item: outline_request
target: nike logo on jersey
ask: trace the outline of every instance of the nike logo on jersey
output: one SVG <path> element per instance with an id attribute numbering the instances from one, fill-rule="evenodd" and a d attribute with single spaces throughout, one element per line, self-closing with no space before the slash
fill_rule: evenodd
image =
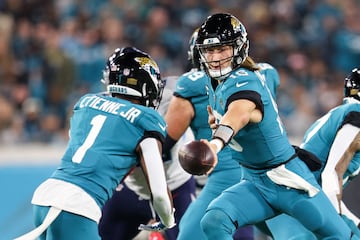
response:
<path id="1" fill-rule="evenodd" d="M 165 133 L 166 129 L 166 124 L 165 126 L 159 123 L 158 124 L 158 125 Z"/>
<path id="2" fill-rule="evenodd" d="M 238 87 L 239 88 L 248 84 L 248 82 L 244 82 L 242 83 L 236 83 L 236 87 Z"/>
<path id="3" fill-rule="evenodd" d="M 179 86 L 175 87 L 179 90 L 184 90 L 186 88 Z"/>

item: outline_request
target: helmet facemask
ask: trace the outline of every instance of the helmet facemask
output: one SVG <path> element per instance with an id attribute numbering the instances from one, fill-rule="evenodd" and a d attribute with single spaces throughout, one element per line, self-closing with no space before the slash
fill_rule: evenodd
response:
<path id="1" fill-rule="evenodd" d="M 197 46 L 199 47 L 200 57 L 203 69 L 208 72 L 211 77 L 218 80 L 222 80 L 226 78 L 229 74 L 243 62 L 248 55 L 248 41 L 244 42 L 239 39 L 234 40 L 236 41 L 226 42 L 219 44 L 214 44 L 208 45 L 204 44 Z M 220 60 L 212 61 L 208 61 L 205 56 L 206 52 L 209 48 L 214 48 L 218 47 L 220 48 L 223 46 L 230 46 L 232 49 L 232 56 Z M 214 65 L 219 65 L 220 67 L 219 69 L 211 69 L 211 63 L 217 63 Z M 223 68 L 220 66 L 226 62 L 231 62 L 227 67 Z"/>

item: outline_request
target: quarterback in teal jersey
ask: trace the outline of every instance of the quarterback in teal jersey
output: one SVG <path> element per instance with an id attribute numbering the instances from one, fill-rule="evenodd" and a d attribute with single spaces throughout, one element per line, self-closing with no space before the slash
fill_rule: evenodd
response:
<path id="1" fill-rule="evenodd" d="M 195 47 L 195 43 L 197 35 L 197 28 L 192 35 L 189 42 L 188 60 L 191 61 L 193 69 L 179 77 L 176 83 L 176 87 L 165 118 L 168 125 L 168 132 L 167 141 L 171 138 L 174 143 L 189 126 L 192 130 L 196 139 L 210 139 L 212 132 L 208 124 L 208 115 L 207 111 L 208 101 L 208 91 L 205 89 L 209 79 L 205 72 L 199 70 L 199 55 Z M 231 159 L 231 154 L 230 149 L 226 148 L 221 154 L 221 158 L 228 159 L 218 164 L 213 172 L 208 177 L 205 185 L 201 190 L 200 194 L 190 205 L 180 220 L 179 229 L 178 240 L 186 239 L 194 239 L 201 240 L 206 238 L 200 227 L 200 221 L 209 203 L 225 189 L 230 186 L 240 181 L 241 173 L 241 167 L 236 161 Z M 239 240 L 252 239 L 253 233 L 251 226 L 238 230 L 233 238 Z"/>
<path id="2" fill-rule="evenodd" d="M 160 72 L 156 63 L 149 55 L 133 47 L 127 47 L 115 50 L 114 54 L 109 58 L 103 80 L 107 87 L 107 94 L 88 94 L 80 98 L 74 106 L 70 124 L 70 138 L 66 151 L 61 160 L 61 164 L 48 180 L 44 181 L 35 191 L 33 197 L 35 226 L 40 226 L 34 230 L 37 234 L 41 234 L 40 239 L 100 239 L 97 224 L 101 216 L 101 210 L 104 204 L 112 195 L 114 190 L 119 184 L 135 166 L 140 165 L 146 174 L 151 194 L 153 208 L 159 216 L 161 221 L 149 226 L 141 224 L 142 229 L 155 228 L 160 230 L 175 226 L 172 199 L 167 187 L 161 155 L 161 148 L 166 132 L 166 123 L 156 110 L 161 98 L 164 84 L 160 77 Z M 35 239 L 34 232 L 29 232 L 30 236 L 26 235 L 21 239 Z"/>
<path id="3" fill-rule="evenodd" d="M 359 220 L 346 206 L 342 201 L 342 193 L 343 189 L 353 178 L 357 176 L 360 170 L 360 133 L 360 70 L 355 67 L 350 75 L 345 78 L 343 104 L 330 110 L 329 112 L 312 124 L 305 134 L 301 147 L 315 154 L 322 161 L 322 168 L 314 173 L 323 190 L 329 198 L 335 208 L 356 235 L 360 238 L 359 224 Z M 308 231 L 295 220 L 287 215 L 282 215 L 273 219 L 266 221 L 275 239 L 308 239 L 317 239 L 315 235 Z M 292 227 L 284 229 L 284 225 Z"/>
<path id="4" fill-rule="evenodd" d="M 211 141 L 202 140 L 212 148 L 216 162 L 222 160 L 215 155 L 228 145 L 233 149 L 233 156 L 243 167 L 243 176 L 240 182 L 227 189 L 218 197 L 210 203 L 201 222 L 201 226 L 208 239 L 232 239 L 232 235 L 237 228 L 258 223 L 282 213 L 286 213 L 297 219 L 306 227 L 324 239 L 351 239 L 351 231 L 335 210 L 306 164 L 296 154 L 286 135 L 286 131 L 281 121 L 273 95 L 266 83 L 267 77 L 248 55 L 249 44 L 245 27 L 235 16 L 225 13 L 220 13 L 209 16 L 200 28 L 197 43 L 201 58 L 201 63 L 208 75 L 218 81 L 218 86 L 214 89 L 209 85 L 209 99 L 212 111 L 209 122 L 214 130 Z"/>

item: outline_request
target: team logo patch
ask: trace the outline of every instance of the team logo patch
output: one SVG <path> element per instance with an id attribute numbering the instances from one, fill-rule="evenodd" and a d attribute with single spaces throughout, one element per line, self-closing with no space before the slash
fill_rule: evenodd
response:
<path id="1" fill-rule="evenodd" d="M 141 67 L 145 69 L 150 66 L 151 67 L 154 69 L 158 69 L 158 67 L 155 61 L 147 57 L 136 57 L 135 60 L 136 61 L 139 63 Z"/>
<path id="2" fill-rule="evenodd" d="M 240 23 L 237 19 L 233 18 L 231 18 L 231 25 L 232 25 L 234 29 L 239 30 L 241 30 Z"/>
<path id="3" fill-rule="evenodd" d="M 246 31 L 242 24 L 239 20 L 235 18 L 231 18 L 231 24 L 234 30 L 234 32 L 241 32 L 241 33 L 246 35 Z"/>
<path id="4" fill-rule="evenodd" d="M 136 57 L 135 60 L 136 61 L 139 63 L 140 67 L 149 72 L 153 79 L 155 79 L 157 74 L 160 74 L 158 66 L 155 61 L 150 58 L 146 57 Z"/>

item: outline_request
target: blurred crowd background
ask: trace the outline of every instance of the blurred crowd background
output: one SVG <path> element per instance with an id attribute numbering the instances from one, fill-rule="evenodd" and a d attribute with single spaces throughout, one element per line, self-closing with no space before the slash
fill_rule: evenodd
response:
<path id="1" fill-rule="evenodd" d="M 181 0 L 1 0 L 0 8 L 0 145 L 10 145 L 31 142 L 51 144 L 65 144 L 68 136 L 68 121 L 74 101 L 85 92 L 94 92 L 104 90 L 100 81 L 106 60 L 115 48 L 129 45 L 134 46 L 149 53 L 158 63 L 163 77 L 181 74 L 189 69 L 187 58 L 188 42 L 193 30 L 203 22 L 206 17 L 216 12 L 228 12 L 233 14 L 243 22 L 247 30 L 250 43 L 250 55 L 256 62 L 268 62 L 277 68 L 280 74 L 281 82 L 277 100 L 280 113 L 289 135 L 295 141 L 301 140 L 305 130 L 313 121 L 333 107 L 341 103 L 343 95 L 343 79 L 352 69 L 360 64 L 360 25 L 359 20 L 360 4 L 359 0 Z"/>

